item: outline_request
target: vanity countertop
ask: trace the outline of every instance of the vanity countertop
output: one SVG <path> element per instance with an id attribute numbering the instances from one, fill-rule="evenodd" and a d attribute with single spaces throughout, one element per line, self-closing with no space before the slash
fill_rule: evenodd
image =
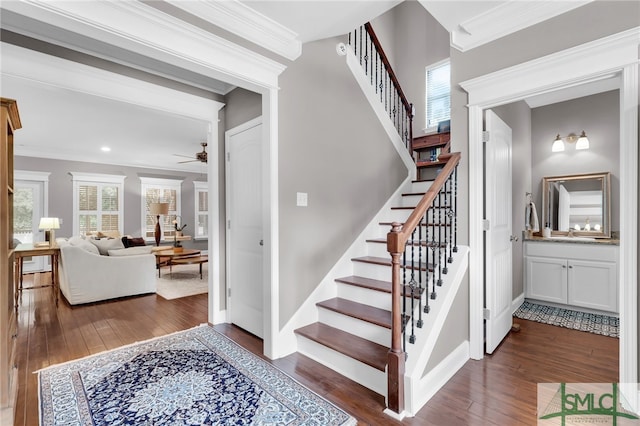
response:
<path id="1" fill-rule="evenodd" d="M 619 245 L 620 241 L 619 239 L 607 238 L 603 238 L 595 239 L 597 238 L 574 237 L 560 236 L 547 238 L 540 236 L 535 236 L 537 235 L 529 236 L 526 231 L 523 234 L 523 241 L 531 241 L 549 243 L 562 243 L 581 244 L 604 245 Z"/>

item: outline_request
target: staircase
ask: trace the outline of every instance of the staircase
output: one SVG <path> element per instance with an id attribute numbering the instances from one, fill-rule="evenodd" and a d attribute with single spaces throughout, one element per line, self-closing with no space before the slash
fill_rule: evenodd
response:
<path id="1" fill-rule="evenodd" d="M 425 388 L 423 373 L 466 270 L 466 248 L 459 250 L 457 243 L 457 166 L 460 159 L 460 153 L 443 153 L 437 159 L 438 172 L 435 180 L 408 180 L 396 203 L 378 215 L 378 226 L 369 226 L 372 235 L 366 235 L 364 249 L 351 259 L 350 275 L 332 277 L 336 290 L 323 293 L 331 296 L 316 303 L 317 321 L 296 329 L 298 351 L 386 397 L 389 414 L 397 418 L 416 412 L 427 399 L 416 394 Z M 349 36 L 351 50 L 347 54 L 357 56 L 373 89 L 397 134 L 391 136 L 400 140 L 401 156 L 412 150 L 413 140 L 411 132 L 413 111 L 406 99 L 370 25 L 366 24 Z M 416 164 L 412 162 L 411 175 L 416 176 Z M 427 384 L 436 391 L 440 385 Z M 405 392 L 409 401 L 405 405 Z"/>

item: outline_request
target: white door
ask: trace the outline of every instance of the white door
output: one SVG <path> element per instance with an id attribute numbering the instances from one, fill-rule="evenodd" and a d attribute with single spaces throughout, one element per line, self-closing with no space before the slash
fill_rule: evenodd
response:
<path id="1" fill-rule="evenodd" d="M 253 125 L 241 126 L 239 131 L 230 130 L 227 134 L 226 148 L 227 154 L 227 196 L 227 286 L 228 290 L 227 311 L 231 322 L 259 337 L 263 337 L 263 251 L 262 208 L 262 153 L 262 125 L 253 121 Z"/>
<path id="2" fill-rule="evenodd" d="M 40 218 L 44 216 L 44 182 L 15 180 L 14 209 L 14 238 L 18 240 L 22 243 L 33 243 L 45 240 L 44 232 L 38 229 Z M 44 261 L 48 257 L 44 256 L 38 256 L 24 259 L 24 272 L 32 272 L 44 270 L 45 266 Z"/>
<path id="3" fill-rule="evenodd" d="M 489 133 L 489 140 L 485 145 L 485 192 L 486 208 L 485 217 L 488 221 L 488 229 L 485 235 L 485 283 L 486 353 L 492 353 L 510 330 L 512 323 L 512 248 L 511 244 L 512 228 L 512 171 L 511 166 L 512 130 L 491 110 L 486 110 L 485 128 Z"/>

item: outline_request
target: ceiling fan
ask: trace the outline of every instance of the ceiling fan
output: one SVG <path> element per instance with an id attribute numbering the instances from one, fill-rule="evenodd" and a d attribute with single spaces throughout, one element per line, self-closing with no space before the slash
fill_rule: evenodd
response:
<path id="1" fill-rule="evenodd" d="M 201 142 L 202 150 L 201 152 L 197 152 L 195 155 L 195 159 L 193 158 L 194 157 L 177 154 L 173 154 L 176 156 L 182 157 L 191 158 L 191 160 L 182 161 L 178 162 L 179 164 L 199 161 L 203 163 L 207 163 L 207 155 L 206 148 L 208 144 L 205 142 Z"/>

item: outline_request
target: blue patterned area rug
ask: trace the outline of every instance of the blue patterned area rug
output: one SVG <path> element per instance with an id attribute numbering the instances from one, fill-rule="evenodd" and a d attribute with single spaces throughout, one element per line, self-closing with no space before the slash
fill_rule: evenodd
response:
<path id="1" fill-rule="evenodd" d="M 589 332 L 612 337 L 619 337 L 619 318 L 606 315 L 588 313 L 556 307 L 537 304 L 526 301 L 515 311 L 514 316 L 518 318 L 554 325 L 576 330 Z"/>
<path id="2" fill-rule="evenodd" d="M 356 425 L 356 420 L 270 364 L 254 355 L 205 324 L 192 329 L 120 348 L 100 354 L 43 369 L 39 373 L 40 425 L 315 425 Z"/>

